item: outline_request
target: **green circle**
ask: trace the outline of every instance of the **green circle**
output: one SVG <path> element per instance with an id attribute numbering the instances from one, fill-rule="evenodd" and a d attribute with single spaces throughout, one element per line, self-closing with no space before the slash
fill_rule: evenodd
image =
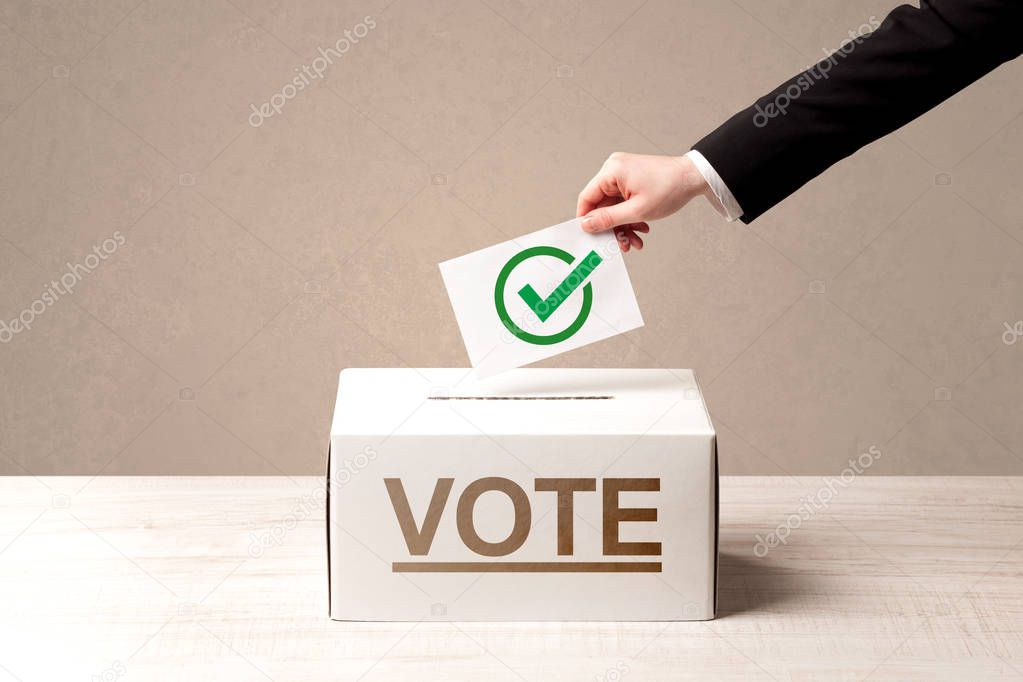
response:
<path id="1" fill-rule="evenodd" d="M 495 288 L 495 305 L 500 320 L 507 330 L 522 340 L 537 345 L 551 345 L 567 339 L 576 333 L 585 322 L 591 309 L 593 296 L 591 283 L 587 282 L 583 288 L 583 301 L 581 309 L 575 320 L 563 331 L 550 335 L 536 335 L 521 329 L 511 318 L 504 303 L 504 290 L 507 280 L 514 268 L 527 259 L 537 256 L 551 256 L 571 265 L 575 258 L 564 250 L 551 246 L 536 246 L 525 249 L 513 256 L 503 267 L 497 278 Z"/>

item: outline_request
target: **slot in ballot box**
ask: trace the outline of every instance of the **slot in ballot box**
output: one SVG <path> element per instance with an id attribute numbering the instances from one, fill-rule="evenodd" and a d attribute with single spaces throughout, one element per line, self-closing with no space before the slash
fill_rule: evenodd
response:
<path id="1" fill-rule="evenodd" d="M 715 433 L 697 382 L 690 370 L 636 369 L 518 369 L 478 382 L 467 369 L 396 369 L 345 369 L 340 376 L 328 457 L 327 516 L 330 617 L 340 620 L 396 621 L 443 620 L 703 620 L 715 616 L 717 566 L 717 466 Z"/>

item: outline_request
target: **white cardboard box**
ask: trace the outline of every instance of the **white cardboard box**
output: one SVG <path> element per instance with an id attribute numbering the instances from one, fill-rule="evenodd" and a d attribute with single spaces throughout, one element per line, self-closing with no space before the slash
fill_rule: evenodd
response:
<path id="1" fill-rule="evenodd" d="M 704 620 L 715 616 L 717 566 L 717 466 L 715 433 L 695 378 L 690 370 L 564 369 L 519 369 L 479 382 L 466 369 L 347 369 L 341 373 L 328 458 L 328 560 L 331 618 L 341 620 L 399 621 L 442 620 Z"/>

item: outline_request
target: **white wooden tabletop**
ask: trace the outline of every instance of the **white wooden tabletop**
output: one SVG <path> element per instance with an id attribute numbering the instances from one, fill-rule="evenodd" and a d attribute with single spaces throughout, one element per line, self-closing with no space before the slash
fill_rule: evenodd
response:
<path id="1" fill-rule="evenodd" d="M 891 478 L 859 476 L 845 486 L 832 484 L 833 498 L 822 506 L 824 478 L 724 478 L 721 487 L 720 618 L 706 623 L 338 623 L 327 619 L 322 481 L 317 478 L 0 478 L 0 680 L 428 680 L 651 680 L 668 679 L 885 680 L 1023 679 L 1023 478 Z M 780 525 L 790 531 L 784 544 L 754 546 Z"/>

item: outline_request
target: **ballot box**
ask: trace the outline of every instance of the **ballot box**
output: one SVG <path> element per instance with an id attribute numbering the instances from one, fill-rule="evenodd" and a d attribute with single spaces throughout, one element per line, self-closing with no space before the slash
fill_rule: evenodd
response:
<path id="1" fill-rule="evenodd" d="M 718 478 L 715 433 L 697 381 L 689 369 L 517 369 L 478 382 L 467 369 L 362 369 L 341 371 L 332 425 L 327 470 L 327 531 L 330 617 L 337 620 L 379 621 L 702 620 L 713 618 L 716 606 Z"/>

